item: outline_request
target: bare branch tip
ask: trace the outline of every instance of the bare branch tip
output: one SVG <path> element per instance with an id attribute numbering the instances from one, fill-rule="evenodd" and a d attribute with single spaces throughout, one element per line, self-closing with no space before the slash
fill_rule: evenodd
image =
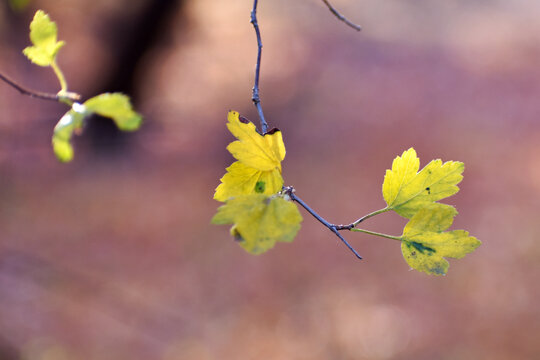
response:
<path id="1" fill-rule="evenodd" d="M 328 0 L 322 0 L 323 2 L 328 8 L 332 14 L 341 21 L 343 22 L 350 27 L 356 30 L 356 31 L 360 31 L 363 30 L 361 26 L 354 23 L 349 20 L 335 9 Z"/>

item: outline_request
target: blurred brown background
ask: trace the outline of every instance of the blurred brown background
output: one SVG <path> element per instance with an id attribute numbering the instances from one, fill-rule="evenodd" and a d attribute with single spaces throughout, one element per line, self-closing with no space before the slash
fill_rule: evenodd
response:
<path id="1" fill-rule="evenodd" d="M 260 0 L 259 16 L 264 44 L 261 90 L 262 102 L 269 122 L 283 131 L 288 153 L 284 163 L 285 184 L 295 186 L 300 196 L 332 222 L 345 223 L 384 206 L 380 189 L 384 174 L 394 157 L 414 145 L 424 165 L 433 158 L 465 161 L 466 169 L 460 192 L 448 200 L 460 210 L 453 229 L 465 228 L 484 243 L 474 254 L 452 262 L 447 277 L 432 277 L 409 270 L 396 243 L 359 234 L 344 234 L 366 259 L 359 262 L 331 233 L 306 214 L 302 229 L 293 244 L 279 244 L 272 251 L 257 257 L 247 254 L 230 239 L 227 228 L 208 225 L 218 205 L 212 193 L 232 158 L 224 148 L 232 139 L 225 126 L 227 110 L 234 109 L 255 121 L 257 116 L 250 101 L 256 45 L 249 19 L 251 0 L 92 0 L 32 0 L 27 10 L 13 13 L 4 0 L 0 6 L 0 70 L 32 89 L 54 92 L 59 88 L 52 71 L 32 65 L 20 52 L 28 43 L 28 25 L 36 9 L 44 9 L 59 25 L 59 37 L 67 42 L 58 59 L 72 89 L 88 97 L 105 90 L 129 92 L 146 121 L 139 133 L 120 135 L 108 121 L 93 118 L 84 134 L 76 140 L 76 159 L 69 165 L 57 163 L 50 147 L 51 131 L 66 106 L 29 98 L 0 82 L 0 359 L 59 360 L 182 359 L 540 359 L 539 257 L 540 253 L 540 2 L 526 0 L 456 1 L 401 0 L 369 1 L 333 0 L 336 7 L 365 28 L 360 34 L 336 20 L 319 0 Z M 368 229 L 399 235 L 405 220 L 394 214 L 385 214 L 366 223 Z"/>

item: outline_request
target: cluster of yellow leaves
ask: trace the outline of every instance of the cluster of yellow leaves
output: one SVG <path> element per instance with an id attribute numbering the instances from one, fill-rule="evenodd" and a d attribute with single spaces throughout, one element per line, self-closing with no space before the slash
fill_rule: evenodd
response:
<path id="1" fill-rule="evenodd" d="M 401 238 L 403 255 L 408 264 L 415 269 L 429 274 L 442 275 L 446 274 L 449 264 L 443 257 L 460 258 L 475 250 L 482 243 L 464 230 L 444 231 L 450 227 L 457 212 L 453 206 L 438 203 L 437 201 L 459 192 L 457 185 L 463 178 L 464 163 L 449 161 L 444 163 L 440 160 L 433 160 L 419 172 L 419 160 L 413 147 L 396 158 L 393 162 L 391 170 L 387 170 L 383 185 L 383 196 L 387 204 L 387 210 L 393 210 L 402 216 L 410 220 L 405 227 Z"/>
<path id="2" fill-rule="evenodd" d="M 275 129 L 263 135 L 258 133 L 254 124 L 240 117 L 237 111 L 229 111 L 227 127 L 237 140 L 228 145 L 227 149 L 237 161 L 226 169 L 227 173 L 221 178 L 221 183 L 216 190 L 214 199 L 225 203 L 211 221 L 215 224 L 232 224 L 231 233 L 245 250 L 253 254 L 259 254 L 273 247 L 277 241 L 291 242 L 300 228 L 302 218 L 295 204 L 287 200 L 279 193 L 283 186 L 281 162 L 285 156 L 285 149 L 281 132 Z"/>

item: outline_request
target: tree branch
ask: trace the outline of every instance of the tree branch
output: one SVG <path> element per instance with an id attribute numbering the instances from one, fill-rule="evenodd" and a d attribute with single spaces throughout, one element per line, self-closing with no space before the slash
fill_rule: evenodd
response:
<path id="1" fill-rule="evenodd" d="M 52 101 L 61 102 L 62 100 L 67 98 L 69 100 L 76 101 L 80 99 L 80 95 L 72 93 L 65 93 L 61 96 L 57 94 L 48 93 L 40 92 L 28 89 L 20 85 L 5 75 L 0 72 L 0 79 L 2 80 L 14 88 L 22 94 L 35 98 Z"/>
<path id="2" fill-rule="evenodd" d="M 259 83 L 262 49 L 263 45 L 262 44 L 261 36 L 256 14 L 258 2 L 258 0 L 254 0 L 252 9 L 251 14 L 251 21 L 250 21 L 254 28 L 256 35 L 258 48 L 257 57 L 255 72 L 254 86 L 252 90 L 252 100 L 257 109 L 261 125 L 262 134 L 264 135 L 267 132 L 268 126 L 264 116 L 261 104 L 259 92 Z"/>
<path id="3" fill-rule="evenodd" d="M 349 230 L 354 226 L 350 225 L 338 225 L 332 224 L 327 221 L 318 214 L 312 209 L 302 200 L 297 196 L 295 194 L 295 189 L 291 186 L 287 187 L 284 187 L 283 192 L 289 196 L 291 200 L 296 202 L 300 205 L 307 211 L 316 219 L 336 235 L 354 254 L 358 259 L 363 259 L 359 254 L 347 241 L 339 232 L 339 230 Z"/>
<path id="4" fill-rule="evenodd" d="M 329 1 L 325 0 L 322 0 L 323 2 L 334 15 L 340 20 L 352 28 L 358 31 L 361 31 L 362 27 L 350 21 L 342 15 L 331 5 Z"/>

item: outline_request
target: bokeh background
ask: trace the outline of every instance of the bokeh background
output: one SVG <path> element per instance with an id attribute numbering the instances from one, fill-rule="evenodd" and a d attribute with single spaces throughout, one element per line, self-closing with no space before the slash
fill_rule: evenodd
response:
<path id="1" fill-rule="evenodd" d="M 20 52 L 28 43 L 28 25 L 36 9 L 44 9 L 59 25 L 59 37 L 67 42 L 58 57 L 71 89 L 88 97 L 105 90 L 130 93 L 146 120 L 140 132 L 120 135 L 107 119 L 92 118 L 83 135 L 75 140 L 76 158 L 70 165 L 57 163 L 50 146 L 52 128 L 66 110 L 63 105 L 29 98 L 0 82 L 0 360 L 239 359 L 540 359 L 540 265 L 540 2 L 525 0 L 384 0 L 333 0 L 335 6 L 365 29 L 359 34 L 334 18 L 320 0 L 261 0 L 259 14 L 264 46 L 261 85 L 262 104 L 270 124 L 282 129 L 288 153 L 284 163 L 284 178 L 306 202 L 333 223 L 346 223 L 384 206 L 380 189 L 385 171 L 395 156 L 414 145 L 423 165 L 433 158 L 464 161 L 466 169 L 460 192 L 448 201 L 459 209 L 453 229 L 466 229 L 484 243 L 475 253 L 452 263 L 447 277 L 431 277 L 408 269 L 395 242 L 352 233 L 345 236 L 366 259 L 359 261 L 326 229 L 305 213 L 303 226 L 293 244 L 280 244 L 262 256 L 247 255 L 230 237 L 227 228 L 208 225 L 218 205 L 212 194 L 232 158 L 224 148 L 232 139 L 225 126 L 227 110 L 234 109 L 254 121 L 257 116 L 250 100 L 256 51 L 255 36 L 249 22 L 251 0 L 32 0 L 23 11 L 13 11 L 5 0 L 0 4 L 0 71 L 30 88 L 56 93 L 59 84 L 51 71 L 31 64 Z M 364 224 L 367 229 L 399 235 L 406 220 L 387 213 Z"/>

